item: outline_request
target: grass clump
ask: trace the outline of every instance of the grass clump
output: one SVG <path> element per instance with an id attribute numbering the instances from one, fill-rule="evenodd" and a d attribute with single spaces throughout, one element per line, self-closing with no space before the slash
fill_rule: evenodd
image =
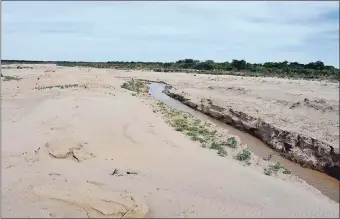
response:
<path id="1" fill-rule="evenodd" d="M 72 87 L 77 87 L 80 85 L 76 84 L 68 84 L 64 85 L 57 85 L 47 86 L 43 86 L 35 87 L 35 89 L 39 90 L 48 89 L 57 88 L 64 89 Z"/>
<path id="2" fill-rule="evenodd" d="M 229 137 L 227 140 L 226 145 L 232 148 L 236 148 L 237 146 L 237 141 L 235 137 Z"/>
<path id="3" fill-rule="evenodd" d="M 22 79 L 23 78 L 20 78 L 16 76 L 3 76 L 4 79 L 2 80 L 7 81 L 12 81 L 13 80 L 18 81 Z"/>
<path id="4" fill-rule="evenodd" d="M 121 89 L 122 88 L 139 93 L 141 92 L 142 93 L 147 93 L 148 91 L 148 86 L 144 83 L 140 81 L 135 81 L 134 79 L 130 79 L 132 80 L 125 82 L 121 85 Z"/>
<path id="5" fill-rule="evenodd" d="M 271 168 L 265 168 L 264 170 L 264 174 L 270 176 L 272 175 L 273 171 L 272 172 Z"/>
<path id="6" fill-rule="evenodd" d="M 281 169 L 283 174 L 291 174 L 291 170 L 290 170 L 286 168 L 281 164 L 278 162 L 274 165 L 269 165 L 266 169 L 265 167 L 264 174 L 266 175 L 270 175 L 274 174 L 272 173 L 277 174 Z"/>
<path id="7" fill-rule="evenodd" d="M 217 131 L 208 129 L 209 124 L 202 121 L 198 119 L 196 119 L 190 114 L 177 110 L 168 108 L 163 102 L 158 102 L 157 104 L 160 109 L 161 113 L 165 116 L 167 123 L 171 126 L 177 131 L 181 132 L 187 135 L 191 140 L 200 142 L 202 147 L 209 148 L 217 151 L 219 156 L 226 156 L 227 152 L 224 148 L 222 141 L 221 143 L 216 135 Z"/>
<path id="8" fill-rule="evenodd" d="M 251 152 L 248 150 L 246 149 L 244 149 L 236 155 L 236 159 L 240 161 L 246 163 L 244 164 L 249 165 L 252 163 L 250 162 L 251 156 Z"/>
<path id="9" fill-rule="evenodd" d="M 237 154 L 236 159 L 240 161 L 244 162 L 248 165 L 250 165 L 251 152 L 245 149 L 242 150 L 242 151 Z"/>
<path id="10" fill-rule="evenodd" d="M 284 168 L 284 166 L 278 162 L 274 165 L 272 165 L 272 169 L 276 171 L 276 172 L 280 170 L 282 168 Z"/>
<path id="11" fill-rule="evenodd" d="M 284 167 L 283 170 L 283 174 L 291 174 L 292 173 L 291 170 L 288 169 Z"/>

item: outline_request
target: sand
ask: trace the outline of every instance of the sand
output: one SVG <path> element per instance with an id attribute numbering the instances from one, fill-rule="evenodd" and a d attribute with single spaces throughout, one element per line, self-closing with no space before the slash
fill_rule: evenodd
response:
<path id="1" fill-rule="evenodd" d="M 186 89 L 191 89 L 190 81 L 197 80 L 197 86 L 206 86 L 202 83 L 213 76 L 197 76 L 181 74 L 166 74 L 134 71 L 130 72 L 100 69 L 74 68 L 62 68 L 51 65 L 33 65 L 33 69 L 3 69 L 2 74 L 22 77 L 21 81 L 1 81 L 2 99 L 1 109 L 2 185 L 2 217 L 188 217 L 339 217 L 339 205 L 305 183 L 299 181 L 267 176 L 249 167 L 242 166 L 237 160 L 217 156 L 216 152 L 203 148 L 172 128 L 157 114 L 153 112 L 153 100 L 147 96 L 132 96 L 130 91 L 120 88 L 126 77 L 135 76 L 151 80 L 166 80 Z M 320 84 L 312 88 L 317 92 L 319 88 L 329 92 L 327 102 L 336 104 L 336 84 L 324 86 Z M 66 88 L 34 89 L 36 87 L 66 84 L 78 84 L 83 86 Z M 249 87 L 251 79 L 244 78 L 233 82 L 239 84 L 243 79 Z M 334 136 L 333 127 L 328 127 L 329 136 Z M 298 86 L 294 90 L 290 88 L 285 92 L 297 92 Z M 327 138 L 330 143 L 337 139 Z M 279 79 L 264 79 L 274 81 Z M 277 90 L 279 86 L 273 85 Z"/>

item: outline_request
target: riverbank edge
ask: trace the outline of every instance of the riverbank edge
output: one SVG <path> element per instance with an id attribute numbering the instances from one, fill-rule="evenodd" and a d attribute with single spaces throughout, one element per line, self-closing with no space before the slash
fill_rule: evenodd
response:
<path id="1" fill-rule="evenodd" d="M 232 108 L 226 109 L 218 105 L 213 103 L 215 101 L 208 99 L 202 99 L 198 102 L 192 99 L 189 94 L 187 94 L 176 89 L 173 86 L 162 81 L 148 81 L 151 82 L 162 83 L 166 84 L 165 90 L 163 92 L 167 95 L 178 100 L 184 104 L 207 115 L 247 133 L 261 140 L 271 148 L 278 152 L 282 156 L 290 160 L 299 164 L 303 167 L 313 169 L 325 173 L 330 176 L 340 180 L 340 158 L 339 149 L 336 148 L 324 142 L 314 138 L 297 133 L 282 129 L 264 121 L 260 118 L 253 117 L 244 112 L 232 110 Z"/>

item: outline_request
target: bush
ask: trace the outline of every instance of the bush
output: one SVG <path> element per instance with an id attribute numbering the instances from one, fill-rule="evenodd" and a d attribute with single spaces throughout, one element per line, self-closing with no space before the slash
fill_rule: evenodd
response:
<path id="1" fill-rule="evenodd" d="M 232 148 L 236 148 L 237 146 L 237 142 L 235 138 L 236 137 L 229 137 L 227 140 L 226 144 L 228 144 L 226 145 Z"/>
<path id="2" fill-rule="evenodd" d="M 251 157 L 251 152 L 245 149 L 243 149 L 242 152 L 239 152 L 236 157 L 238 159 L 236 160 L 243 161 L 249 161 Z"/>

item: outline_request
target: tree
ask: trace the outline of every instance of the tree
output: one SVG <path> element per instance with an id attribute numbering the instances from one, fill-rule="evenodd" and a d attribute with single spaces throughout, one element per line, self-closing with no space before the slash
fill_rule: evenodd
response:
<path id="1" fill-rule="evenodd" d="M 233 59 L 231 64 L 232 66 L 233 67 L 238 70 L 242 70 L 246 69 L 247 64 L 245 60 L 237 60 Z"/>
<path id="2" fill-rule="evenodd" d="M 315 61 L 317 62 L 313 62 L 306 64 L 308 65 L 305 65 L 306 68 L 311 69 L 319 70 L 323 70 L 325 67 L 324 63 L 321 61 Z"/>
<path id="3" fill-rule="evenodd" d="M 201 70 L 213 70 L 214 68 L 213 63 L 214 65 L 213 61 L 211 64 L 211 61 L 207 60 L 209 61 L 201 62 L 199 63 L 194 66 L 194 69 Z"/>

